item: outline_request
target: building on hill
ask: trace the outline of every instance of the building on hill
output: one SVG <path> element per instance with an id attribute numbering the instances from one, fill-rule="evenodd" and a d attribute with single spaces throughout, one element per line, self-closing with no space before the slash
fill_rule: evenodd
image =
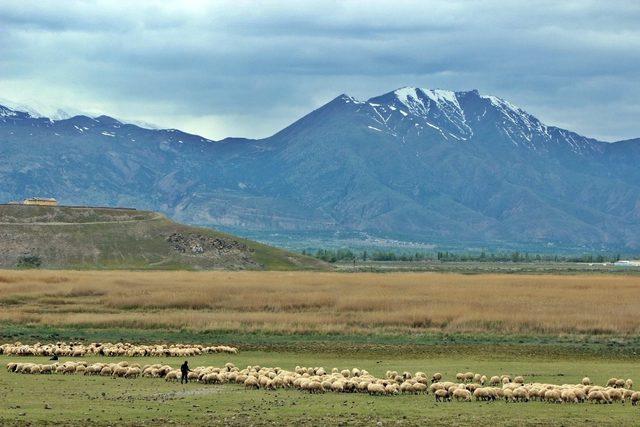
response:
<path id="1" fill-rule="evenodd" d="M 29 198 L 24 200 L 23 204 L 26 205 L 52 206 L 57 206 L 58 204 L 57 200 L 53 198 L 39 198 L 35 197 L 33 198 Z"/>

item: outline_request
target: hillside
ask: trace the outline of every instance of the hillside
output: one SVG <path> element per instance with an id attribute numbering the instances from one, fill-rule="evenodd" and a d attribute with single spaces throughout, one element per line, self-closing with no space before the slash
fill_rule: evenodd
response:
<path id="1" fill-rule="evenodd" d="M 271 241 L 268 232 L 282 242 L 306 236 L 354 233 L 365 236 L 442 245 L 509 247 L 593 249 L 633 251 L 640 248 L 640 140 L 606 143 L 543 123 L 534 116 L 503 99 L 473 90 L 461 92 L 415 88 L 403 88 L 363 101 L 343 94 L 269 138 L 258 140 L 230 138 L 218 142 L 174 130 L 145 129 L 104 116 L 94 118 L 78 116 L 58 121 L 34 116 L 0 107 L 0 199 L 11 200 L 37 195 L 52 195 L 67 204 L 122 205 L 161 212 L 183 223 L 206 225 Z"/>
<path id="2" fill-rule="evenodd" d="M 50 207 L 15 205 L 0 205 L 0 268 L 14 268 L 29 255 L 40 259 L 42 268 L 66 269 L 192 269 L 196 270 L 213 269 L 259 269 L 278 270 L 325 269 L 325 265 L 317 260 L 306 257 L 209 229 L 192 227 L 176 223 L 155 212 L 124 209 L 68 207 Z"/>

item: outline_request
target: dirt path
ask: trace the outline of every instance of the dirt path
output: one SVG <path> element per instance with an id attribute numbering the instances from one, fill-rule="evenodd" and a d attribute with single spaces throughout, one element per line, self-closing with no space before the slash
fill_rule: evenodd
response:
<path id="1" fill-rule="evenodd" d="M 145 222 L 158 220 L 163 218 L 162 214 L 157 213 L 153 213 L 152 217 L 144 219 L 125 220 L 117 221 L 105 221 L 83 222 L 17 222 L 0 222 L 0 225 L 6 225 L 29 226 L 38 225 L 45 226 L 49 225 L 68 226 L 96 225 L 103 224 L 117 224 L 139 222 Z"/>

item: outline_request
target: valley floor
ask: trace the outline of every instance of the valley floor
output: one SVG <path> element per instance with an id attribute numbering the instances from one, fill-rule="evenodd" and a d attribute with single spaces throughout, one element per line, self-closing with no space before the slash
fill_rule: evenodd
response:
<path id="1" fill-rule="evenodd" d="M 204 272 L 200 273 L 172 272 L 0 271 L 0 342 L 46 343 L 55 341 L 225 344 L 239 347 L 239 355 L 206 355 L 188 358 L 190 366 L 235 364 L 241 368 L 255 364 L 292 370 L 296 365 L 343 369 L 357 367 L 382 377 L 387 370 L 437 372 L 454 381 L 457 372 L 523 375 L 526 381 L 573 385 L 587 375 L 597 384 L 604 384 L 609 377 L 631 378 L 640 383 L 639 276 L 402 273 Z M 308 394 L 297 390 L 246 390 L 240 385 L 177 384 L 151 378 L 130 379 L 73 375 L 32 375 L 11 373 L 0 369 L 0 425 L 206 425 L 541 425 L 638 425 L 640 408 L 618 403 L 610 405 L 491 402 L 436 403 L 433 394 L 376 397 L 357 393 Z M 113 362 L 128 360 L 143 364 L 159 362 L 179 367 L 182 358 L 111 358 L 91 356 L 82 360 Z M 0 365 L 12 361 L 45 363 L 49 358 L 0 355 Z"/>
<path id="2" fill-rule="evenodd" d="M 472 402 L 437 403 L 432 395 L 371 396 L 364 394 L 309 394 L 296 390 L 247 390 L 236 384 L 214 385 L 169 383 L 162 379 L 146 378 L 130 379 L 74 375 L 33 375 L 9 373 L 4 368 L 0 372 L 0 425 L 50 424 L 77 425 L 162 425 L 166 424 L 221 425 L 426 425 L 635 425 L 640 415 L 640 408 L 626 404 L 598 405 L 591 404 L 507 403 L 500 401 L 490 403 Z M 562 383 L 577 383 L 586 374 L 599 384 L 603 384 L 611 376 L 640 378 L 640 368 L 636 361 L 601 358 L 562 357 L 553 361 L 545 358 L 501 356 L 479 357 L 472 353 L 457 352 L 450 355 L 426 358 L 406 355 L 399 348 L 397 352 L 367 354 L 359 351 L 357 355 L 300 351 L 245 351 L 235 355 L 213 355 L 188 358 L 191 366 L 208 365 L 221 366 L 230 361 L 241 367 L 257 364 L 293 370 L 295 365 L 347 368 L 357 366 L 381 377 L 388 369 L 433 372 L 441 372 L 447 378 L 455 378 L 455 372 L 470 370 L 491 374 L 523 374 L 528 381 Z M 142 364 L 161 362 L 177 367 L 183 360 L 176 358 L 122 358 Z M 22 357 L 18 360 L 46 363 L 47 357 Z M 115 361 L 121 358 L 89 357 L 86 361 Z M 0 356 L 0 363 L 4 364 L 16 357 Z"/>

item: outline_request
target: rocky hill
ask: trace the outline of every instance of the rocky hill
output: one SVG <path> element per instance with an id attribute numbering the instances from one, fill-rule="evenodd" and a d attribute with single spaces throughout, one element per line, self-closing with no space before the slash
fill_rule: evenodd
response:
<path id="1" fill-rule="evenodd" d="M 86 268 L 123 269 L 263 269 L 287 270 L 294 269 L 326 269 L 325 265 L 315 259 L 299 255 L 208 229 L 187 226 L 173 222 L 160 213 L 127 209 L 68 207 L 50 207 L 15 205 L 0 205 L 0 268 L 28 267 L 82 269 Z"/>

